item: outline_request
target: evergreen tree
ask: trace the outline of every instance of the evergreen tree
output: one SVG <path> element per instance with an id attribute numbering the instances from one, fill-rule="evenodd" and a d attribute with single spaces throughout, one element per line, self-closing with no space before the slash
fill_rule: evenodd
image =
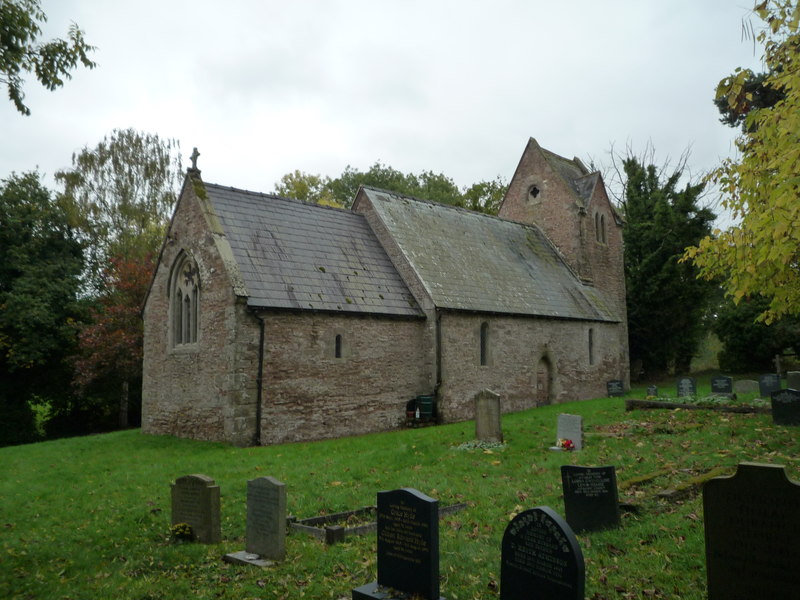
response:
<path id="1" fill-rule="evenodd" d="M 673 367 L 676 372 L 688 372 L 692 357 L 696 352 L 704 330 L 703 318 L 714 287 L 709 283 L 697 279 L 695 268 L 679 261 L 685 248 L 708 234 L 715 216 L 710 210 L 697 206 L 704 187 L 703 183 L 687 183 L 682 189 L 678 188 L 684 169 L 679 168 L 666 178 L 653 164 L 646 165 L 630 155 L 621 162 L 626 179 L 621 209 L 624 215 L 625 262 L 630 356 L 632 365 L 641 363 L 643 369 L 648 375 L 663 374 Z"/>

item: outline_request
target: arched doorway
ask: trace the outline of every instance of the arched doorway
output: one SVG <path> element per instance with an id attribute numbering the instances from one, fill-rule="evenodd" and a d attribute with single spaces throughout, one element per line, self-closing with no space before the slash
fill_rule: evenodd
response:
<path id="1" fill-rule="evenodd" d="M 537 366 L 536 379 L 536 406 L 542 406 L 551 404 L 552 376 L 552 369 L 550 361 L 546 356 L 542 356 Z"/>

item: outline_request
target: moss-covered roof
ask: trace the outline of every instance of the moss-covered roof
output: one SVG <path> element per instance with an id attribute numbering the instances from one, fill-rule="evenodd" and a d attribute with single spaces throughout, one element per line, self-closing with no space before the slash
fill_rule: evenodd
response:
<path id="1" fill-rule="evenodd" d="M 366 187 L 361 190 L 374 208 L 376 214 L 422 282 L 437 308 L 601 321 L 618 321 L 596 289 L 582 283 L 566 264 L 558 252 L 538 227 L 509 221 L 455 207 L 438 204 Z"/>

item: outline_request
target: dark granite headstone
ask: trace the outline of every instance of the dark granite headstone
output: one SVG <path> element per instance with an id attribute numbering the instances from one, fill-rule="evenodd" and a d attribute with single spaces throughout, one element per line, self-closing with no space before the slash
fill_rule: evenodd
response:
<path id="1" fill-rule="evenodd" d="M 733 394 L 733 381 L 731 377 L 723 376 L 716 376 L 711 379 L 711 388 L 713 394 Z"/>
<path id="2" fill-rule="evenodd" d="M 616 379 L 614 380 L 609 380 L 607 383 L 607 393 L 608 397 L 619 397 L 624 395 L 624 381 Z"/>
<path id="3" fill-rule="evenodd" d="M 683 377 L 677 380 L 677 397 L 692 397 L 697 395 L 696 379 L 689 377 Z"/>
<path id="4" fill-rule="evenodd" d="M 501 416 L 500 395 L 490 390 L 486 389 L 478 393 L 475 397 L 475 407 L 476 439 L 480 441 L 502 443 L 503 439 L 501 423 Z"/>
<path id="5" fill-rule="evenodd" d="M 771 403 L 773 422 L 779 425 L 800 425 L 800 391 L 792 389 L 786 389 L 777 391 L 771 393 Z"/>
<path id="6" fill-rule="evenodd" d="M 708 596 L 709 600 L 797 599 L 800 588 L 800 552 L 797 547 L 800 533 L 800 485 L 788 479 L 782 466 L 740 463 L 735 476 L 711 479 L 703 488 L 703 496 Z"/>
<path id="7" fill-rule="evenodd" d="M 584 600 L 585 568 L 584 559 L 576 538 L 569 525 L 557 513 L 547 506 L 542 506 L 519 513 L 508 525 L 502 538 L 501 563 L 501 583 L 500 600 Z"/>
<path id="8" fill-rule="evenodd" d="M 194 540 L 203 543 L 221 543 L 220 502 L 220 490 L 213 479 L 201 474 L 179 477 L 171 486 L 171 498 L 172 502 L 171 521 L 172 526 L 181 523 L 186 523 L 191 526 Z"/>
<path id="9" fill-rule="evenodd" d="M 397 490 L 378 492 L 377 497 L 377 581 L 352 590 L 352 600 L 370 600 L 395 598 L 392 591 L 429 600 L 439 600 L 439 564 L 438 501 L 429 497 L 414 489 L 405 488 Z"/>
<path id="10" fill-rule="evenodd" d="M 647 393 L 646 391 L 647 396 L 658 397 L 658 387 L 655 385 L 651 385 L 647 387 Z"/>
<path id="11" fill-rule="evenodd" d="M 614 466 L 588 467 L 564 465 L 561 470 L 566 520 L 574 532 L 595 531 L 618 527 L 620 522 L 618 493 Z"/>
<path id="12" fill-rule="evenodd" d="M 759 394 L 761 398 L 770 398 L 772 393 L 781 389 L 781 378 L 775 373 L 761 375 L 759 378 Z"/>

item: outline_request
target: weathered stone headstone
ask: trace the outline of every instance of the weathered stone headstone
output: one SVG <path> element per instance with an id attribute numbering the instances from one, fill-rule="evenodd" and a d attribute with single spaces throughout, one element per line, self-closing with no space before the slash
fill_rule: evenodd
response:
<path id="1" fill-rule="evenodd" d="M 733 394 L 733 381 L 731 377 L 725 376 L 716 376 L 711 379 L 712 394 Z"/>
<path id="2" fill-rule="evenodd" d="M 800 389 L 800 371 L 787 371 L 787 387 L 790 389 Z"/>
<path id="3" fill-rule="evenodd" d="M 228 554 L 223 558 L 229 562 L 262 566 L 268 566 L 285 558 L 286 518 L 286 485 L 273 477 L 262 477 L 248 481 L 247 488 L 246 545 L 245 551 Z"/>
<path id="4" fill-rule="evenodd" d="M 658 397 L 658 387 L 655 385 L 651 385 L 647 387 L 647 390 L 646 394 L 647 396 Z"/>
<path id="5" fill-rule="evenodd" d="M 607 383 L 607 393 L 608 397 L 619 397 L 624 395 L 624 381 L 617 379 L 613 380 L 609 380 Z"/>
<path id="6" fill-rule="evenodd" d="M 552 450 L 563 450 L 559 445 L 559 440 L 571 440 L 574 445 L 574 450 L 578 451 L 582 450 L 583 436 L 582 417 L 578 415 L 563 414 L 558 414 L 557 427 L 556 445 L 550 448 Z"/>
<path id="7" fill-rule="evenodd" d="M 781 378 L 775 373 L 761 375 L 759 378 L 759 394 L 761 398 L 770 398 L 772 393 L 781 389 Z"/>
<path id="8" fill-rule="evenodd" d="M 502 443 L 503 439 L 501 423 L 501 418 L 500 395 L 489 390 L 484 390 L 475 395 L 475 407 L 476 439 L 481 441 Z"/>
<path id="9" fill-rule="evenodd" d="M 691 377 L 683 377 L 677 380 L 677 397 L 692 397 L 697 395 L 696 379 Z"/>
<path id="10" fill-rule="evenodd" d="M 584 600 L 585 568 L 584 559 L 576 538 L 569 525 L 557 513 L 546 505 L 519 513 L 507 526 L 502 538 L 500 600 Z"/>
<path id="11" fill-rule="evenodd" d="M 194 540 L 203 543 L 221 543 L 220 498 L 220 490 L 213 479 L 201 474 L 194 474 L 178 478 L 171 486 L 172 509 L 171 514 L 171 525 L 186 523 L 191 526 Z"/>
<path id="12" fill-rule="evenodd" d="M 754 380 L 736 380 L 733 387 L 734 391 L 737 395 L 750 394 L 758 393 L 759 389 L 758 381 Z"/>
<path id="13" fill-rule="evenodd" d="M 800 553 L 797 548 L 800 534 L 800 485 L 788 479 L 782 466 L 740 463 L 735 476 L 711 479 L 703 488 L 703 497 L 708 595 L 708 600 L 752 600 L 758 598 L 796 598 L 800 587 Z"/>
<path id="14" fill-rule="evenodd" d="M 561 469 L 566 521 L 575 532 L 594 531 L 618 527 L 620 522 L 618 491 L 614 466 L 588 467 L 564 465 Z"/>
<path id="15" fill-rule="evenodd" d="M 439 560 L 438 501 L 414 489 L 405 488 L 397 490 L 378 492 L 377 497 L 377 581 L 352 590 L 352 600 L 373 600 L 394 598 L 388 590 L 395 590 L 406 597 L 415 595 L 426 600 L 439 600 Z"/>
<path id="16" fill-rule="evenodd" d="M 776 391 L 771 393 L 771 404 L 773 423 L 780 425 L 800 425 L 800 390 L 787 389 Z"/>

